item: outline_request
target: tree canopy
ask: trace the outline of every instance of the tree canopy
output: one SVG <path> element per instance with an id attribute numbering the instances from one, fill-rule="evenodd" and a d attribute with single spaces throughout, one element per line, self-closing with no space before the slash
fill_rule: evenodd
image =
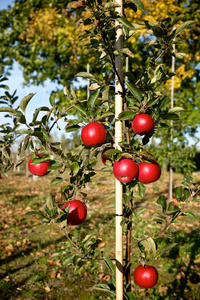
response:
<path id="1" fill-rule="evenodd" d="M 87 33 L 87 29 L 92 27 L 95 32 L 96 21 L 92 20 L 90 11 L 85 9 L 85 1 L 45 0 L 20 0 L 14 2 L 14 6 L 0 12 L 0 62 L 7 66 L 12 67 L 14 61 L 16 60 L 22 68 L 25 81 L 28 84 L 39 84 L 47 79 L 69 86 L 74 78 L 74 75 L 81 71 L 85 71 L 88 62 L 93 74 L 101 72 L 95 61 L 101 58 L 99 54 L 93 51 L 85 50 L 84 44 L 88 49 L 90 43 L 94 45 L 99 42 L 94 39 L 90 41 L 81 38 Z M 199 39 L 200 25 L 198 17 L 199 11 L 199 1 L 193 0 L 166 1 L 162 0 L 143 0 L 145 10 L 136 10 L 135 4 L 130 1 L 125 1 L 124 6 L 124 13 L 132 23 L 141 24 L 140 28 L 136 26 L 134 32 L 125 43 L 131 47 L 133 55 L 130 59 L 129 66 L 132 72 L 137 71 L 137 68 L 148 67 L 149 63 L 148 57 L 150 51 L 145 46 L 146 41 L 151 43 L 152 50 L 159 49 L 160 45 L 156 42 L 149 40 L 149 35 L 146 27 L 152 30 L 152 24 L 157 23 L 157 19 L 164 18 L 170 22 L 170 18 L 176 18 L 180 19 L 180 23 L 187 20 L 193 20 L 195 21 L 188 30 L 183 31 L 180 36 L 183 43 L 178 38 L 176 42 L 176 65 L 175 88 L 175 97 L 177 104 L 186 109 L 183 115 L 184 120 L 190 133 L 194 131 L 199 120 L 198 108 L 200 107 L 199 82 Z M 158 39 L 164 32 L 165 28 L 160 28 L 153 32 Z M 171 52 L 165 59 L 170 70 L 171 67 Z M 166 92 L 169 92 L 171 84 L 171 78 L 166 84 Z M 98 1 L 103 7 L 107 1 Z M 185 57 L 182 52 L 186 53 Z"/>

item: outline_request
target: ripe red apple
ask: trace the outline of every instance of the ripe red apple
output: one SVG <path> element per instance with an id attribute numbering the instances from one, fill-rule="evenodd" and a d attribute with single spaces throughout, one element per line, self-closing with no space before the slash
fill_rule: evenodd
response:
<path id="1" fill-rule="evenodd" d="M 153 130 L 154 126 L 154 120 L 150 115 L 142 113 L 140 113 L 135 116 L 132 122 L 132 128 L 135 133 L 139 135 L 144 135 L 151 132 Z"/>
<path id="2" fill-rule="evenodd" d="M 90 147 L 93 146 L 101 145 L 105 140 L 106 138 L 106 132 L 105 127 L 100 123 L 96 122 L 92 122 L 83 127 L 83 128 L 81 132 L 81 137 L 82 141 L 85 145 Z"/>
<path id="3" fill-rule="evenodd" d="M 67 219 L 67 224 L 72 225 L 79 225 L 83 223 L 86 218 L 87 214 L 87 208 L 85 204 L 79 200 L 71 200 L 67 202 L 62 206 L 62 211 L 66 206 L 70 205 L 69 210 L 68 216 Z"/>
<path id="4" fill-rule="evenodd" d="M 28 162 L 28 168 L 30 172 L 34 175 L 41 176 L 47 175 L 50 171 L 48 171 L 49 164 L 49 160 L 48 160 L 44 162 L 38 163 L 37 165 L 33 165 L 32 163 L 33 159 L 31 157 Z M 39 153 L 38 157 L 44 157 L 48 155 L 40 154 Z"/>
<path id="5" fill-rule="evenodd" d="M 105 166 L 106 164 L 107 159 L 104 157 L 103 156 L 103 155 L 106 151 L 110 149 L 114 149 L 114 147 L 105 147 L 101 153 L 101 160 Z"/>
<path id="6" fill-rule="evenodd" d="M 155 160 L 153 163 L 142 162 L 138 163 L 138 167 L 139 169 L 137 179 L 140 182 L 145 184 L 150 183 L 156 181 L 160 178 L 161 174 L 161 169 L 159 165 Z"/>
<path id="7" fill-rule="evenodd" d="M 125 183 L 131 182 L 131 181 L 137 177 L 138 171 L 138 167 L 136 163 L 130 158 L 122 158 L 120 159 L 114 163 L 113 167 L 113 171 L 114 175 L 120 182 Z"/>
<path id="8" fill-rule="evenodd" d="M 155 267 L 148 265 L 144 265 L 146 266 L 138 265 L 134 271 L 134 275 L 133 273 L 135 283 L 139 286 L 145 288 L 151 288 L 155 286 L 157 282 L 158 278 L 158 273 Z"/>

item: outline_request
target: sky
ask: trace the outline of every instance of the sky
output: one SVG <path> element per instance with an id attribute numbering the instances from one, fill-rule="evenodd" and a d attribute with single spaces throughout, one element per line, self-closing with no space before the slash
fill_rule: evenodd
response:
<path id="1" fill-rule="evenodd" d="M 57 84 L 53 83 L 48 80 L 45 81 L 45 88 L 43 85 L 37 86 L 23 87 L 23 78 L 22 71 L 17 63 L 15 63 L 11 72 L 11 76 L 9 76 L 9 80 L 5 82 L 10 88 L 10 94 L 17 90 L 16 94 L 19 98 L 18 99 L 17 106 L 22 98 L 30 93 L 36 93 L 36 95 L 32 98 L 27 107 L 26 113 L 26 117 L 29 123 L 36 108 L 43 106 L 49 106 L 49 97 L 52 90 L 56 90 L 59 86 L 60 90 L 62 87 Z M 70 137 L 70 133 L 65 133 L 64 129 L 65 123 L 60 120 L 59 124 L 61 131 L 55 130 L 59 139 L 63 132 L 68 139 Z M 13 6 L 14 0 L 0 0 L 0 9 L 6 9 L 9 5 Z M 192 145 L 197 141 L 191 138 L 191 137 L 187 136 L 190 145 Z M 5 122 L 0 113 L 0 115 L 0 123 Z M 200 129 L 197 135 L 200 139 Z M 197 147 L 200 148 L 200 143 L 199 141 Z M 52 132 L 55 134 L 55 131 Z"/>

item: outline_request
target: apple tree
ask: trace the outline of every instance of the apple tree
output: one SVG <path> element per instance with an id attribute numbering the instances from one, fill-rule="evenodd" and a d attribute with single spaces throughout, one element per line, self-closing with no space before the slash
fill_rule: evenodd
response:
<path id="1" fill-rule="evenodd" d="M 182 16 L 174 19 L 169 18 L 163 19 L 156 23 L 148 21 L 138 24 L 129 22 L 126 16 L 126 10 L 145 10 L 142 2 L 137 0 L 125 1 L 123 14 L 118 12 L 119 3 L 111 1 L 87 0 L 75 3 L 70 1 L 67 8 L 70 13 L 81 11 L 87 12 L 88 17 L 79 20 L 80 24 L 91 25 L 79 36 L 86 52 L 95 52 L 98 56 L 99 73 L 94 75 L 83 70 L 75 76 L 90 80 L 90 96 L 86 99 L 80 99 L 73 86 L 69 88 L 64 87 L 63 94 L 70 106 L 60 109 L 57 104 L 56 98 L 53 93 L 49 100 L 49 107 L 43 106 L 37 108 L 29 124 L 26 119 L 26 108 L 29 102 L 36 95 L 30 94 L 24 97 L 17 108 L 5 106 L 0 107 L 1 112 L 14 115 L 16 124 L 13 130 L 15 136 L 23 136 L 18 148 L 19 160 L 15 161 L 4 159 L 3 165 L 4 171 L 27 160 L 27 149 L 31 150 L 29 161 L 29 171 L 40 176 L 46 176 L 53 171 L 57 174 L 51 181 L 51 185 L 60 185 L 63 197 L 66 203 L 61 207 L 56 204 L 53 197 L 49 197 L 41 210 L 31 212 L 27 214 L 35 214 L 41 217 L 41 221 L 47 224 L 52 223 L 59 227 L 63 235 L 67 238 L 66 249 L 68 257 L 67 263 L 83 269 L 85 260 L 96 266 L 103 260 L 111 271 L 112 275 L 108 285 L 100 284 L 95 287 L 108 292 L 111 299 L 134 299 L 130 277 L 132 264 L 136 261 L 134 275 L 135 283 L 143 287 L 149 288 L 155 285 L 159 276 L 155 268 L 148 263 L 153 256 L 153 261 L 171 247 L 160 248 L 155 239 L 162 233 L 180 216 L 196 217 L 186 209 L 199 190 L 191 176 L 185 176 L 182 185 L 176 188 L 175 194 L 178 204 L 168 203 L 166 198 L 162 194 L 157 200 L 160 210 L 155 214 L 150 222 L 152 229 L 142 237 L 134 229 L 134 241 L 132 229 L 137 220 L 147 208 L 138 209 L 134 203 L 135 198 L 143 198 L 145 194 L 145 184 L 159 180 L 161 173 L 161 168 L 153 155 L 145 149 L 154 134 L 169 126 L 168 121 L 178 119 L 181 106 L 170 109 L 166 108 L 165 104 L 168 99 L 161 86 L 174 75 L 160 60 L 170 51 L 175 40 L 183 30 L 187 30 L 194 21 L 190 20 L 182 22 Z M 90 234 L 81 239 L 80 232 L 87 214 L 87 194 L 84 188 L 87 183 L 92 181 L 97 172 L 95 165 L 100 152 L 102 160 L 102 172 L 108 172 L 114 175 L 123 192 L 123 211 L 121 225 L 126 242 L 125 246 L 126 250 L 123 261 L 124 281 L 122 288 L 123 296 L 120 298 L 116 290 L 121 283 L 116 282 L 115 271 L 118 267 L 118 261 L 98 249 L 101 239 Z M 81 131 L 81 143 L 74 152 L 64 152 L 60 142 L 52 142 L 51 137 L 52 130 L 62 118 L 65 123 L 65 132 L 72 132 Z M 144 68 L 131 52 L 129 40 L 134 34 L 139 33 L 141 29 L 146 30 L 149 37 L 149 55 Z M 125 72 L 126 82 L 120 75 L 117 60 L 123 61 L 123 57 L 129 57 L 130 64 L 138 67 Z M 122 140 L 116 146 L 115 133 L 115 127 L 116 121 L 121 123 L 123 130 Z M 116 94 L 122 98 L 122 110 L 116 118 L 115 114 Z M 120 49 L 117 45 L 116 33 L 119 27 L 123 32 L 123 45 Z M 70 110 L 77 110 L 77 118 L 70 118 Z M 115 90 L 116 81 L 121 85 L 121 92 Z M 69 171 L 69 179 L 65 177 L 65 171 Z M 40 118 L 40 112 L 46 113 Z M 81 225 L 74 228 L 70 225 Z M 133 244 L 139 247 L 133 249 Z M 149 275 L 150 279 L 146 280 Z"/>

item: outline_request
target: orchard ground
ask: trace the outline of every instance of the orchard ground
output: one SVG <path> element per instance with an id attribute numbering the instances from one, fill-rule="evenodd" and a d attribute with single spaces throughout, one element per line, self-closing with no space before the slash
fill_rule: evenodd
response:
<path id="1" fill-rule="evenodd" d="M 68 258 L 59 250 L 64 250 L 66 239 L 54 224 L 48 225 L 42 224 L 37 216 L 25 216 L 26 212 L 41 208 L 49 194 L 54 194 L 60 208 L 65 201 L 62 197 L 58 186 L 50 186 L 49 184 L 54 175 L 50 174 L 35 181 L 31 175 L 27 180 L 24 174 L 15 172 L 7 178 L 0 179 L 0 237 L 1 241 L 0 250 L 1 257 L 0 272 L 0 299 L 26 300 L 37 299 L 58 299 L 62 300 L 81 299 L 91 300 L 96 299 L 109 299 L 109 296 L 93 289 L 94 284 L 108 282 L 110 274 L 104 263 L 100 263 L 98 268 L 87 265 L 81 270 L 75 270 L 63 263 Z M 152 289 L 147 291 L 138 287 L 133 283 L 133 290 L 136 299 L 185 299 L 196 300 L 200 299 L 199 291 L 200 287 L 200 242 L 199 221 L 186 217 L 179 217 L 177 221 L 171 225 L 171 236 L 167 238 L 162 233 L 157 240 L 160 248 L 172 243 L 178 243 L 175 247 L 156 260 L 150 263 L 158 269 L 159 279 L 157 285 Z M 83 236 L 92 231 L 97 237 L 101 237 L 102 241 L 99 246 L 105 249 L 105 253 L 114 259 L 114 231 L 115 223 L 114 196 L 112 192 L 114 188 L 114 176 L 110 176 L 110 173 L 102 173 L 97 175 L 87 188 L 88 198 L 88 215 L 86 220 L 82 225 Z M 148 222 L 158 207 L 156 201 L 161 194 L 167 195 L 167 187 L 168 174 L 164 174 L 158 182 L 146 186 L 146 194 L 144 199 L 135 199 L 136 208 L 147 207 L 146 211 L 135 220 L 134 226 L 138 229 L 137 233 L 139 237 L 144 237 L 144 232 L 149 233 L 153 230 Z M 187 211 L 193 212 L 200 220 L 199 202 L 193 201 Z M 182 182 L 183 176 L 179 174 L 174 174 L 174 187 Z M 196 181 L 200 182 L 200 172 L 193 175 Z M 132 266 L 132 273 L 139 263 Z M 65 172 L 63 177 L 67 178 Z M 132 248 L 133 253 L 136 248 Z"/>

